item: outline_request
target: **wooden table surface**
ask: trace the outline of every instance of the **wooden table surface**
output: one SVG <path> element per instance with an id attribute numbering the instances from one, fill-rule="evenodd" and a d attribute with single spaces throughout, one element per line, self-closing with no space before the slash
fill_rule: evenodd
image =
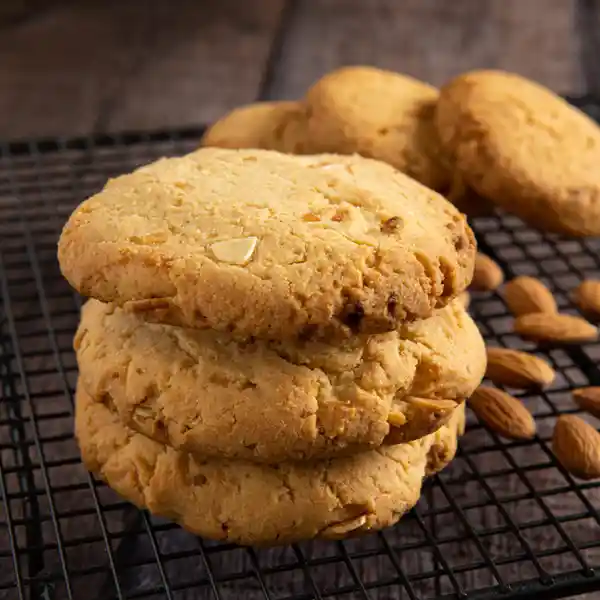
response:
<path id="1" fill-rule="evenodd" d="M 45 0 L 37 10 L 27 12 L 27 0 L 20 0 L 21 11 L 0 9 L 0 138 L 14 138 L 195 125 L 213 120 L 231 108 L 256 98 L 267 58 L 280 21 L 285 0 L 169 0 L 85 0 L 75 1 Z M 600 90 L 600 75 L 592 57 L 599 56 L 600 0 L 306 0 L 293 3 L 288 30 L 268 96 L 275 98 L 298 98 L 309 84 L 325 72 L 339 65 L 365 63 L 402 71 L 439 85 L 455 74 L 474 67 L 496 67 L 516 71 L 540 81 L 560 93 L 579 94 Z"/>
<path id="2" fill-rule="evenodd" d="M 600 70 L 593 57 L 600 63 L 600 0 L 303 0 L 286 12 L 284 0 L 168 0 L 86 0 L 74 1 L 44 0 L 34 12 L 24 0 L 9 8 L 8 0 L 0 1 L 0 138 L 9 139 L 130 130 L 148 130 L 204 124 L 238 105 L 254 100 L 259 92 L 266 63 L 283 16 L 288 15 L 288 32 L 266 93 L 269 98 L 296 98 L 321 74 L 342 64 L 371 64 L 411 74 L 438 85 L 463 70 L 479 67 L 494 67 L 516 71 L 544 83 L 559 93 L 578 95 L 600 92 Z"/>

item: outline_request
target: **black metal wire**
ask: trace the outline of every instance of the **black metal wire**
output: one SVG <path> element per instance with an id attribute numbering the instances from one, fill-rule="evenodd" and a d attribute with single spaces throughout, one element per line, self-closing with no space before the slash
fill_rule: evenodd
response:
<path id="1" fill-rule="evenodd" d="M 314 600 L 323 600 L 323 597 L 320 592 L 318 588 L 310 570 L 310 566 L 307 561 L 301 549 L 298 545 L 294 545 L 293 550 L 298 560 L 299 567 L 301 568 L 308 583 L 311 591 L 311 595 Z"/>
<path id="2" fill-rule="evenodd" d="M 28 452 L 19 451 L 27 441 L 19 403 L 12 402 L 15 395 L 13 382 L 8 373 L 8 362 L 10 354 L 3 342 L 0 353 L 3 357 L 2 366 L 2 393 L 0 408 L 6 408 L 11 418 L 5 420 L 5 425 L 10 429 L 10 440 L 6 447 L 11 448 L 14 465 L 23 465 L 25 471 L 18 474 L 18 485 L 19 493 L 26 501 L 24 508 L 27 515 L 34 521 L 39 519 L 39 508 L 36 497 L 30 492 L 33 487 L 31 460 Z M 22 575 L 15 530 L 15 521 L 13 517 L 7 491 L 7 473 L 0 460 L 0 491 L 6 510 L 6 526 L 10 544 L 10 552 L 12 559 L 17 588 L 23 594 Z M 25 526 L 25 537 L 27 546 L 35 547 L 41 545 L 38 528 L 34 526 Z M 41 558 L 38 553 L 32 552 L 29 558 L 29 570 L 36 572 L 42 568 Z"/>
<path id="3" fill-rule="evenodd" d="M 24 593 L 23 580 L 20 567 L 17 547 L 17 543 L 15 531 L 15 526 L 9 509 L 8 508 L 9 503 L 7 489 L 6 479 L 3 471 L 0 467 L 0 494 L 3 504 L 6 508 L 5 525 L 7 533 L 15 578 L 15 586 L 19 596 L 23 597 Z"/>
<path id="4" fill-rule="evenodd" d="M 465 515 L 463 510 L 460 506 L 453 498 L 442 478 L 436 475 L 436 482 L 439 486 L 441 490 L 468 534 L 465 538 L 469 537 L 473 539 L 478 549 L 486 564 L 492 573 L 500 588 L 499 591 L 504 593 L 508 589 L 497 567 L 487 554 L 480 537 L 471 525 Z"/>
<path id="5" fill-rule="evenodd" d="M 97 578 L 97 598 L 179 598 L 178 593 L 192 590 L 195 597 L 305 600 L 344 597 L 353 600 L 383 600 L 390 597 L 481 600 L 557 598 L 587 591 L 600 592 L 600 517 L 590 494 L 600 494 L 600 482 L 578 482 L 555 461 L 544 432 L 531 441 L 503 441 L 475 422 L 469 427 L 454 464 L 430 482 L 424 501 L 396 527 L 358 542 L 315 543 L 308 552 L 301 544 L 291 547 L 292 562 L 269 550 L 244 550 L 197 540 L 191 546 L 166 552 L 161 541 L 177 539 L 178 531 L 173 525 L 156 522 L 113 496 L 82 469 L 77 456 L 53 456 L 49 447 L 72 442 L 72 403 L 75 369 L 70 343 L 77 321 L 80 300 L 60 277 L 55 258 L 55 245 L 60 227 L 73 206 L 99 188 L 107 177 L 167 154 L 182 153 L 196 147 L 201 128 L 182 131 L 27 142 L 5 145 L 0 156 L 0 376 L 2 383 L 0 437 L 0 591 L 21 599 L 90 598 L 88 578 Z M 481 248 L 499 261 L 510 277 L 527 271 L 545 280 L 560 299 L 562 309 L 572 311 L 564 278 L 600 277 L 600 243 L 594 240 L 568 242 L 533 232 L 513 217 L 500 216 L 474 221 Z M 565 406 L 556 399 L 573 389 L 572 370 L 587 384 L 600 384 L 599 342 L 570 349 L 537 348 L 548 356 L 564 381 L 548 391 L 521 395 L 525 401 L 539 401 L 538 422 L 550 421 L 565 412 L 578 413 L 576 405 Z M 504 324 L 509 316 L 500 294 L 475 294 L 472 310 L 489 343 L 512 346 L 519 343 Z M 538 512 L 526 518 L 513 516 L 508 507 L 516 502 L 531 502 Z M 453 544 L 474 547 L 460 565 L 443 548 Z M 560 479 L 550 489 L 535 487 L 541 473 L 550 468 Z M 541 548 L 530 534 L 542 527 L 559 545 Z M 568 513 L 555 512 L 555 502 L 565 493 L 579 501 Z M 496 511 L 498 518 L 484 525 L 473 523 L 471 514 L 489 509 Z M 61 509 L 59 499 L 74 493 L 82 496 L 79 505 Z M 519 488 L 499 492 L 493 482 L 501 478 L 518 482 Z M 573 526 L 583 522 L 599 535 L 581 539 Z M 409 566 L 414 555 L 432 556 L 430 563 L 417 570 Z M 496 557 L 491 550 L 505 540 L 512 540 L 509 553 Z M 513 453 L 530 451 L 536 460 L 522 465 Z M 81 562 L 81 546 L 93 547 L 95 560 Z M 495 453 L 503 463 L 486 465 L 481 456 Z M 178 571 L 179 564 L 194 565 L 190 578 Z M 390 572 L 376 571 L 384 558 Z M 532 567 L 527 576 L 518 575 L 526 563 Z M 570 562 L 548 562 L 560 556 L 568 556 Z M 480 572 L 486 585 L 474 585 Z M 477 492 L 472 496 L 462 493 L 468 488 Z"/>
<path id="6" fill-rule="evenodd" d="M 32 427 L 34 440 L 33 440 L 39 462 L 43 483 L 49 505 L 54 535 L 58 545 L 57 550 L 67 598 L 72 599 L 71 584 L 64 550 L 62 546 L 62 537 L 56 511 L 48 470 L 48 462 L 44 457 L 43 449 L 40 437 L 39 425 L 36 420 L 36 412 L 28 388 L 27 374 L 23 366 L 23 360 L 18 345 L 18 336 L 10 303 L 9 286 L 2 259 L 0 254 L 0 288 L 3 299 L 3 307 L 8 323 L 9 334 L 13 341 L 13 349 L 21 382 L 24 392 L 25 401 L 31 416 L 28 420 Z"/>

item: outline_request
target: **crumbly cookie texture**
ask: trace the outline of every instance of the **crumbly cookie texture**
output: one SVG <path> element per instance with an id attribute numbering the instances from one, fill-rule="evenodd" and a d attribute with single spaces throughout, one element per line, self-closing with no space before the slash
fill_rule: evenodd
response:
<path id="1" fill-rule="evenodd" d="M 535 227 L 550 231 L 579 236 L 600 234 L 600 129 L 591 119 L 545 88 L 522 77 L 498 71 L 474 71 L 458 77 L 443 87 L 436 109 L 436 122 L 441 141 L 456 169 L 469 185 L 482 195 L 507 210 L 516 214 Z"/>
<path id="2" fill-rule="evenodd" d="M 305 97 L 308 113 L 308 136 L 311 152 L 334 152 L 342 154 L 356 153 L 386 162 L 431 188 L 446 194 L 450 186 L 452 176 L 443 163 L 434 122 L 434 115 L 438 92 L 436 88 L 405 75 L 370 67 L 356 66 L 338 69 L 324 76 L 310 88 Z"/>
<path id="3" fill-rule="evenodd" d="M 303 119 L 304 109 L 298 102 L 281 101 L 279 102 L 263 102 L 250 104 L 233 110 L 213 124 L 206 132 L 201 141 L 202 146 L 210 146 L 233 149 L 252 148 L 293 152 L 296 143 L 300 143 L 300 139 L 295 139 L 297 124 Z"/>
<path id="4" fill-rule="evenodd" d="M 175 521 L 193 533 L 209 538 L 245 544 L 282 544 L 316 537 L 334 539 L 371 532 L 393 524 L 417 502 L 424 476 L 442 469 L 454 456 L 457 439 L 464 425 L 464 409 L 462 404 L 455 412 L 448 424 L 435 433 L 412 443 L 391 446 L 342 458 L 300 463 L 282 463 L 276 466 L 262 465 L 247 461 L 204 460 L 152 440 L 123 426 L 116 415 L 104 405 L 92 401 L 80 388 L 77 394 L 76 433 L 85 465 L 102 478 L 118 493 L 138 506 Z"/>
<path id="5" fill-rule="evenodd" d="M 204 148 L 184 157 L 165 159 L 110 181 L 102 191 L 77 207 L 64 228 L 58 246 L 59 263 L 66 278 L 81 294 L 128 307 L 150 319 L 198 328 L 212 328 L 246 336 L 274 339 L 323 336 L 337 337 L 393 330 L 404 320 L 430 316 L 434 309 L 445 305 L 468 285 L 472 277 L 475 249 L 474 237 L 463 216 L 445 199 L 384 163 L 355 156 L 292 156 L 269 151 Z"/>
<path id="6" fill-rule="evenodd" d="M 457 300 L 428 319 L 405 324 L 396 332 L 363 337 L 334 345 L 315 342 L 278 343 L 255 340 L 236 343 L 228 334 L 146 323 L 137 316 L 91 299 L 84 307 L 75 343 L 80 373 L 80 384 L 95 401 L 111 405 L 125 425 L 161 442 L 205 456 L 237 458 L 270 462 L 337 455 L 420 438 L 441 427 L 464 398 L 469 397 L 482 380 L 487 362 L 484 344 L 476 326 Z"/>

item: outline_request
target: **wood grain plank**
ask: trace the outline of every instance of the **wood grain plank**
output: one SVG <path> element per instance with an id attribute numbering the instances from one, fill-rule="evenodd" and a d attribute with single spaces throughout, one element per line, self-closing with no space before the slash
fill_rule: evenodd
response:
<path id="1" fill-rule="evenodd" d="M 404 72 L 438 85 L 462 71 L 482 67 L 501 68 L 517 72 L 539 81 L 560 92 L 579 93 L 583 91 L 579 62 L 579 45 L 575 28 L 575 0 L 569 0 L 455 0 L 451 2 L 444 0 L 372 0 L 367 3 L 360 0 L 315 0 L 302 3 L 296 18 L 296 25 L 288 39 L 275 91 L 276 95 L 287 98 L 297 97 L 316 79 L 329 70 L 344 64 L 369 64 Z"/>
<path id="2" fill-rule="evenodd" d="M 0 136 L 8 138 L 49 135 L 84 134 L 95 130 L 141 129 L 182 126 L 211 120 L 230 108 L 254 98 L 283 0 L 257 0 L 241 3 L 230 0 L 174 0 L 168 3 L 154 0 L 111 1 L 105 2 L 86 2 L 46 11 L 19 26 L 4 28 L 0 41 Z"/>
<path id="3" fill-rule="evenodd" d="M 600 97 L 600 0 L 578 0 L 577 5 L 577 26 L 580 42 L 580 49 L 582 76 L 586 84 L 587 91 L 597 98 Z"/>

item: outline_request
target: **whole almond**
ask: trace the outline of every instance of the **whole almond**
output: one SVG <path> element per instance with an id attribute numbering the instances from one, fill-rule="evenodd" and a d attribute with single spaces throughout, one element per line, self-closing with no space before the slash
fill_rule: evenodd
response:
<path id="1" fill-rule="evenodd" d="M 583 318 L 565 314 L 539 313 L 531 313 L 517 317 L 514 324 L 514 331 L 523 337 L 539 341 L 549 341 L 569 343 L 588 341 L 598 339 L 598 329 Z"/>
<path id="2" fill-rule="evenodd" d="M 509 387 L 525 389 L 535 387 L 544 387 L 551 384 L 555 380 L 556 373 L 548 363 L 537 356 L 516 350 L 502 348 L 488 347 L 487 352 L 487 365 L 486 376 L 497 385 L 504 385 Z"/>
<path id="3" fill-rule="evenodd" d="M 487 255 L 478 252 L 476 256 L 473 279 L 471 285 L 471 289 L 482 291 L 491 291 L 496 289 L 504 282 L 504 275 L 501 269 L 497 263 Z"/>
<path id="4" fill-rule="evenodd" d="M 547 287 L 538 279 L 527 276 L 520 276 L 513 279 L 506 284 L 504 291 L 504 299 L 509 309 L 514 316 L 520 316 L 525 314 L 542 312 L 547 313 L 556 313 L 558 309 L 555 298 Z"/>
<path id="5" fill-rule="evenodd" d="M 552 443 L 553 452 L 561 464 L 572 474 L 582 479 L 592 479 L 600 477 L 600 434 L 590 425 L 580 418 L 574 415 L 564 415 L 559 417 L 555 425 Z"/>
<path id="6" fill-rule="evenodd" d="M 574 290 L 573 297 L 575 302 L 582 312 L 600 316 L 600 280 L 585 280 Z"/>
<path id="7" fill-rule="evenodd" d="M 522 402 L 502 390 L 480 385 L 468 401 L 471 408 L 482 422 L 486 424 L 489 428 L 506 438 L 519 439 L 530 439 L 535 435 L 536 427 L 534 418 Z"/>
<path id="8" fill-rule="evenodd" d="M 585 387 L 573 391 L 573 397 L 577 405 L 583 410 L 600 419 L 600 387 Z"/>

